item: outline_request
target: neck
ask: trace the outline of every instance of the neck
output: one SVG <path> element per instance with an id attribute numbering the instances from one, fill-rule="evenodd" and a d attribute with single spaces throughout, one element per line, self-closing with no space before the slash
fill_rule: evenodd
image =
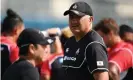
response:
<path id="1" fill-rule="evenodd" d="M 113 40 L 112 46 L 122 41 L 120 37 L 119 36 L 115 36 Z"/>
<path id="2" fill-rule="evenodd" d="M 76 42 L 77 41 L 78 41 L 83 37 L 86 35 L 83 33 L 79 33 L 81 34 L 75 35 Z"/>
<path id="3" fill-rule="evenodd" d="M 16 41 L 16 36 L 4 34 L 2 35 L 8 38 L 8 39 L 16 43 L 17 39 Z"/>
<path id="4" fill-rule="evenodd" d="M 78 41 L 82 38 L 89 32 L 93 29 L 85 29 L 87 30 L 83 31 L 76 35 L 75 36 L 76 41 Z"/>
<path id="5" fill-rule="evenodd" d="M 21 56 L 21 58 L 25 59 L 31 64 L 35 67 L 37 65 L 34 59 L 29 58 L 31 57 Z"/>
<path id="6" fill-rule="evenodd" d="M 33 65 L 35 67 L 37 65 L 35 61 L 32 59 L 27 59 L 27 61 Z"/>

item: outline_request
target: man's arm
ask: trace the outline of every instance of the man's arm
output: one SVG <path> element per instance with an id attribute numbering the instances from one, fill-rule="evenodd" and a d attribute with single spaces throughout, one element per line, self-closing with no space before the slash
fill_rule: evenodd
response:
<path id="1" fill-rule="evenodd" d="M 59 34 L 59 29 L 57 28 L 50 28 L 52 29 L 48 29 L 47 31 L 49 35 L 56 35 L 51 37 L 55 37 L 56 41 L 55 39 L 54 45 L 55 51 L 54 53 L 61 54 L 63 53 L 62 46 L 60 39 L 60 34 L 57 35 L 58 32 Z"/>
<path id="2" fill-rule="evenodd" d="M 108 66 L 108 62 L 106 50 L 101 44 L 98 43 L 94 43 L 92 44 L 87 48 L 86 57 L 88 64 L 88 68 L 90 72 L 93 76 L 95 80 L 109 80 Z"/>
<path id="3" fill-rule="evenodd" d="M 55 53 L 60 54 L 64 53 L 63 52 L 62 46 L 59 36 L 55 36 L 55 40 L 56 39 L 54 43 L 55 51 L 56 49 Z"/>
<path id="4" fill-rule="evenodd" d="M 109 63 L 109 71 L 110 79 L 113 80 L 120 80 L 120 76 L 119 75 L 120 73 L 118 67 L 114 64 L 113 63 Z"/>
<path id="5" fill-rule="evenodd" d="M 41 75 L 41 80 L 50 80 L 50 75 Z"/>
<path id="6" fill-rule="evenodd" d="M 116 54 L 112 56 L 114 57 L 110 57 L 109 62 L 109 74 L 111 79 L 114 80 L 121 80 L 119 79 L 123 77 L 124 76 L 120 76 L 120 73 L 124 71 L 129 69 L 132 65 L 132 57 L 128 50 L 126 48 L 122 49 L 112 54 Z"/>
<path id="7" fill-rule="evenodd" d="M 98 71 L 100 72 L 95 72 L 93 75 L 95 80 L 109 80 L 108 73 L 109 72 L 102 72 Z"/>

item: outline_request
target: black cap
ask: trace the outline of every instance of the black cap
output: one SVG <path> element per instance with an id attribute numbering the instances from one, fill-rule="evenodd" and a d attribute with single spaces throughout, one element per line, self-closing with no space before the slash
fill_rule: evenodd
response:
<path id="1" fill-rule="evenodd" d="M 73 4 L 72 4 L 70 8 L 68 8 L 70 9 L 64 12 L 64 16 L 68 15 L 71 11 L 72 12 L 80 16 L 88 15 L 93 16 L 92 10 L 90 6 L 85 2 L 77 2 Z"/>
<path id="2" fill-rule="evenodd" d="M 125 32 L 129 32 L 133 33 L 133 28 L 127 25 L 124 24 L 120 26 L 120 34 L 124 34 Z"/>
<path id="3" fill-rule="evenodd" d="M 31 28 L 26 28 L 28 29 L 23 30 L 18 39 L 17 43 L 19 47 L 22 47 L 29 44 L 38 44 L 45 45 L 52 44 L 55 40 L 55 38 L 48 37 L 44 36 L 44 34 L 39 30 Z"/>

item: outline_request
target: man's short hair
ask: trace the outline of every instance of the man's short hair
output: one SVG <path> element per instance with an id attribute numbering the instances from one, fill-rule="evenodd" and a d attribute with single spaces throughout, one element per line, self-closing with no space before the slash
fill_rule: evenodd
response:
<path id="1" fill-rule="evenodd" d="M 123 37 L 126 31 L 127 32 L 133 33 L 133 28 L 128 25 L 124 24 L 123 23 L 120 27 L 120 29 L 119 33 L 120 37 Z"/>
<path id="2" fill-rule="evenodd" d="M 7 10 L 7 15 L 4 19 L 2 25 L 2 27 L 1 32 L 4 33 L 9 33 L 10 34 L 16 26 L 16 25 L 24 23 L 23 22 L 22 18 L 17 14 L 17 13 L 10 9 Z"/>
<path id="3" fill-rule="evenodd" d="M 112 31 L 114 32 L 114 34 L 118 35 L 119 33 L 119 29 L 118 25 L 114 19 L 110 18 L 104 18 L 104 19 L 100 21 L 100 22 L 95 25 L 94 30 L 98 31 L 99 30 L 103 32 L 105 34 L 107 34 Z"/>

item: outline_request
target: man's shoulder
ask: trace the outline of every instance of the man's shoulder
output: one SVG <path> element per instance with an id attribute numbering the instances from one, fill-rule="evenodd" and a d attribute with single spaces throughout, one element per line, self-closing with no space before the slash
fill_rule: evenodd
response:
<path id="1" fill-rule="evenodd" d="M 89 48 L 94 49 L 99 49 L 103 48 L 106 49 L 106 46 L 103 44 L 99 42 L 95 41 L 94 41 L 90 43 L 89 43 L 87 47 L 89 50 Z"/>
<path id="2" fill-rule="evenodd" d="M 105 45 L 103 40 L 102 37 L 95 31 L 93 30 L 89 32 L 88 33 L 85 37 L 84 40 L 88 41 L 89 42 L 99 42 Z"/>
<path id="3" fill-rule="evenodd" d="M 22 75 L 26 75 L 24 74 L 31 75 L 29 74 L 36 75 L 38 74 L 37 68 L 32 65 L 32 64 L 25 60 L 21 60 L 23 61 L 18 61 L 20 62 L 16 63 L 16 68 L 18 68 L 21 74 Z"/>
<path id="4" fill-rule="evenodd" d="M 25 69 L 34 69 L 35 67 L 30 63 L 26 60 L 22 59 L 20 59 L 14 63 L 13 66 L 19 68 L 23 71 Z"/>
<path id="5" fill-rule="evenodd" d="M 123 49 L 127 50 L 128 49 L 132 51 L 133 54 L 133 45 L 132 44 L 127 42 L 123 42 L 123 44 L 125 44 L 121 49 L 125 50 Z"/>
<path id="6" fill-rule="evenodd" d="M 1 37 L 1 44 L 12 45 L 12 46 L 16 46 L 16 43 L 9 39 L 9 38 L 2 36 Z"/>
<path id="7" fill-rule="evenodd" d="M 133 43 L 126 43 L 126 46 L 125 47 L 133 48 Z"/>
<path id="8" fill-rule="evenodd" d="M 90 37 L 95 39 L 99 38 L 98 39 L 102 37 L 94 30 L 91 30 L 91 31 L 87 33 L 87 37 Z"/>
<path id="9" fill-rule="evenodd" d="M 1 37 L 1 45 L 9 47 L 7 48 L 11 50 L 11 51 L 15 49 L 19 49 L 18 48 L 17 44 L 6 37 Z"/>
<path id="10" fill-rule="evenodd" d="M 131 53 L 132 55 L 133 51 L 133 47 L 130 43 L 124 42 L 119 42 L 121 43 L 117 44 L 117 46 L 113 49 L 110 51 L 110 55 L 115 55 L 117 52 L 117 54 L 120 53 L 118 54 L 124 53 L 122 54 L 126 53 L 124 54 Z"/>

